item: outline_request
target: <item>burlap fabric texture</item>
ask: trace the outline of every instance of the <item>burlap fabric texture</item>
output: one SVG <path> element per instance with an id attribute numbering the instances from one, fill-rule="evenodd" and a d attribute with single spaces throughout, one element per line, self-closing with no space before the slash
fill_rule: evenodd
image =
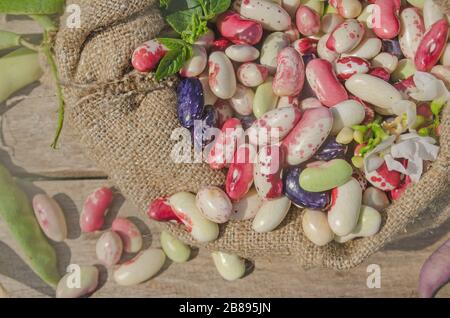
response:
<path id="1" fill-rule="evenodd" d="M 176 113 L 176 78 L 157 83 L 150 75 L 137 74 L 130 69 L 130 58 L 135 47 L 145 41 L 155 37 L 165 25 L 157 8 L 158 0 L 79 0 L 67 2 L 79 5 L 81 9 L 81 28 L 68 28 L 65 23 L 66 15 L 61 19 L 61 28 L 56 39 L 55 50 L 62 82 L 66 87 L 64 91 L 67 103 L 67 122 L 76 129 L 87 154 L 105 171 L 127 198 L 133 202 L 143 214 L 150 202 L 157 197 L 169 195 L 181 190 L 195 192 L 204 185 L 224 186 L 224 173 L 211 170 L 207 165 L 193 164 L 175 164 L 169 156 L 176 141 L 170 139 L 173 130 L 179 126 Z M 306 239 L 301 228 L 302 210 L 293 207 L 286 219 L 278 229 L 270 233 L 260 234 L 253 232 L 250 221 L 232 222 L 222 226 L 218 240 L 203 246 L 211 250 L 219 250 L 237 254 L 247 258 L 281 256 L 293 256 L 305 267 L 322 266 L 337 269 L 347 269 L 357 265 L 370 255 L 377 251 L 415 220 L 421 220 L 415 230 L 437 226 L 448 218 L 449 209 L 426 210 L 438 197 L 448 198 L 448 170 L 450 131 L 450 115 L 448 106 L 444 112 L 441 142 L 441 151 L 439 157 L 419 183 L 408 189 L 402 198 L 383 212 L 383 223 L 381 231 L 373 237 L 358 240 L 342 245 L 332 243 L 324 247 L 317 247 Z M 198 245 L 182 228 L 171 224 L 161 224 L 169 231 L 187 243 Z"/>

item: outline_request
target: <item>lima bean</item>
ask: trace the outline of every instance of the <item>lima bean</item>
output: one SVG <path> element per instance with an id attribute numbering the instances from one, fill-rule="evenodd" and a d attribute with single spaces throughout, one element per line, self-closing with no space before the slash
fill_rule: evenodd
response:
<path id="1" fill-rule="evenodd" d="M 215 265 L 219 273 L 225 280 L 232 281 L 242 278 L 244 276 L 246 268 L 245 267 L 245 260 L 236 255 L 229 254 L 221 252 L 213 252 L 212 257 Z"/>
<path id="2" fill-rule="evenodd" d="M 188 261 L 190 257 L 191 251 L 190 247 L 181 241 L 171 235 L 167 231 L 162 231 L 160 236 L 160 240 L 161 246 L 164 252 L 168 258 L 177 263 L 183 263 Z"/>

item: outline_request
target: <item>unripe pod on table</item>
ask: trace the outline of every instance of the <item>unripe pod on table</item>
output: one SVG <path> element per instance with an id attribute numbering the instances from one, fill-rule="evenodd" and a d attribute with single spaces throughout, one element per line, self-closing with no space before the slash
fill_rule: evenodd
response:
<path id="1" fill-rule="evenodd" d="M 335 61 L 335 67 L 336 75 L 339 79 L 344 81 L 348 79 L 352 76 L 356 74 L 364 74 L 369 72 L 370 67 L 370 63 L 364 59 L 357 57 L 353 56 L 344 57 L 340 58 Z"/>
<path id="2" fill-rule="evenodd" d="M 227 11 L 219 16 L 217 19 L 217 27 L 221 35 L 234 43 L 239 44 L 245 44 L 254 45 L 258 43 L 261 39 L 263 34 L 263 30 L 261 24 L 255 21 L 247 19 L 242 18 L 239 14 L 231 11 Z"/>
<path id="3" fill-rule="evenodd" d="M 216 240 L 219 234 L 219 228 L 217 224 L 205 218 L 197 207 L 195 195 L 187 192 L 180 192 L 170 197 L 169 202 L 178 217 L 184 224 L 194 239 L 201 243 L 210 242 Z"/>
<path id="4" fill-rule="evenodd" d="M 307 64 L 306 69 L 306 76 L 309 84 L 319 100 L 326 106 L 330 107 L 348 99 L 348 95 L 346 90 L 338 80 L 333 70 L 331 63 L 322 59 L 314 59 Z"/>
<path id="5" fill-rule="evenodd" d="M 316 34 L 320 31 L 320 17 L 318 13 L 306 6 L 302 5 L 297 9 L 296 15 L 296 24 L 299 31 L 302 35 L 306 36 L 310 36 Z"/>
<path id="6" fill-rule="evenodd" d="M 312 108 L 305 111 L 302 118 L 286 138 L 282 141 L 282 146 L 285 150 L 286 160 L 287 164 L 294 166 L 306 161 L 310 159 L 316 152 L 327 138 L 331 130 L 333 122 L 333 118 L 330 109 L 323 107 L 319 107 L 315 108 Z"/>
<path id="7" fill-rule="evenodd" d="M 353 178 L 351 178 L 348 182 L 332 190 L 332 204 L 328 214 L 328 222 L 332 230 L 336 235 L 343 236 L 350 234 L 358 223 L 361 205 L 362 195 L 362 190 L 358 181 Z"/>
<path id="8" fill-rule="evenodd" d="M 278 64 L 276 74 L 273 81 L 273 90 L 276 95 L 281 96 L 295 96 L 299 95 L 304 85 L 305 73 L 305 67 L 302 58 L 293 47 L 287 47 L 280 51 L 277 58 L 277 62 Z"/>
<path id="9" fill-rule="evenodd" d="M 227 254 L 222 252 L 214 252 L 211 254 L 215 265 L 219 273 L 225 280 L 229 281 L 233 281 L 239 279 L 244 276 L 246 269 L 245 264 L 245 260 L 236 255 Z"/>
<path id="10" fill-rule="evenodd" d="M 193 53 L 191 57 L 188 61 L 187 60 L 180 71 L 180 75 L 183 77 L 195 77 L 201 74 L 205 70 L 207 63 L 208 58 L 207 57 L 207 53 L 205 48 L 197 45 L 192 45 Z"/>
<path id="11" fill-rule="evenodd" d="M 96 290 L 98 285 L 99 273 L 98 269 L 94 266 L 80 266 L 79 277 L 79 286 L 72 286 L 76 285 L 71 282 L 75 273 L 68 273 L 60 280 L 56 289 L 56 298 L 78 298 L 89 294 Z"/>
<path id="12" fill-rule="evenodd" d="M 104 233 L 99 239 L 96 244 L 96 254 L 98 259 L 104 266 L 110 267 L 118 263 L 122 255 L 123 248 L 123 244 L 120 236 L 116 233 L 112 231 L 108 231 Z"/>
<path id="13" fill-rule="evenodd" d="M 334 238 L 334 234 L 331 229 L 328 223 L 327 214 L 321 211 L 306 209 L 303 216 L 302 221 L 302 226 L 303 232 L 308 239 L 315 244 L 319 246 L 323 246 L 331 242 Z"/>
<path id="14" fill-rule="evenodd" d="M 234 159 L 229 169 L 227 174 L 226 185 L 226 191 L 229 197 L 233 200 L 238 201 L 245 196 L 251 187 L 253 183 L 254 164 L 256 155 L 256 149 L 249 145 L 246 144 L 239 146 L 234 157 Z"/>
<path id="15" fill-rule="evenodd" d="M 168 258 L 177 263 L 183 263 L 189 260 L 191 252 L 190 247 L 181 241 L 176 238 L 172 236 L 166 231 L 162 231 L 160 236 L 160 240 L 161 246 L 164 252 Z"/>
<path id="16" fill-rule="evenodd" d="M 237 77 L 240 83 L 247 87 L 256 87 L 264 83 L 267 79 L 269 75 L 269 70 L 262 65 L 254 63 L 244 63 L 238 68 L 237 73 Z"/>
<path id="17" fill-rule="evenodd" d="M 259 210 L 253 221 L 252 226 L 253 230 L 259 233 L 263 233 L 270 232 L 276 229 L 282 222 L 288 213 L 291 206 L 291 201 L 286 197 L 282 197 L 269 201 L 265 201 Z"/>
<path id="18" fill-rule="evenodd" d="M 114 271 L 113 276 L 116 283 L 121 286 L 132 286 L 137 285 L 148 280 L 159 272 L 164 265 L 166 257 L 163 251 L 159 249 L 150 248 L 140 253 L 132 259 L 118 266 Z"/>
<path id="19" fill-rule="evenodd" d="M 225 51 L 225 53 L 231 60 L 242 63 L 246 62 L 250 62 L 255 60 L 259 58 L 260 54 L 258 50 L 254 47 L 249 45 L 244 44 L 241 44 L 237 45 L 232 45 L 228 47 Z"/>
<path id="20" fill-rule="evenodd" d="M 382 39 L 390 39 L 394 38 L 399 34 L 400 30 L 400 24 L 398 16 L 399 6 L 396 0 L 375 0 L 375 6 L 376 10 L 374 11 L 372 25 L 373 23 L 373 30 L 378 37 Z"/>
<path id="21" fill-rule="evenodd" d="M 104 218 L 113 199 L 113 194 L 110 188 L 103 187 L 96 190 L 90 195 L 88 197 L 84 203 L 82 211 L 80 217 L 80 227 L 82 232 L 86 233 L 98 231 L 102 228 L 104 222 Z"/>
<path id="22" fill-rule="evenodd" d="M 414 60 L 417 70 L 426 72 L 432 69 L 432 68 L 438 61 L 446 45 L 448 36 L 448 22 L 446 18 L 445 18 L 438 21 L 426 32 L 421 41 L 417 49 L 416 55 Z"/>
<path id="23" fill-rule="evenodd" d="M 196 197 L 196 205 L 202 215 L 209 220 L 215 223 L 220 223 L 218 224 L 226 223 L 230 218 L 232 211 L 232 204 L 226 193 L 219 188 L 210 186 L 200 189 Z"/>
<path id="24" fill-rule="evenodd" d="M 56 242 L 60 242 L 64 241 L 67 237 L 67 227 L 65 217 L 58 203 L 52 198 L 47 195 L 43 194 L 38 194 L 34 196 L 33 201 L 32 202 L 37 221 L 38 221 L 41 228 L 47 237 Z"/>
<path id="25" fill-rule="evenodd" d="M 255 187 L 259 195 L 264 199 L 273 199 L 282 196 L 283 186 L 281 175 L 282 169 L 283 156 L 281 148 L 276 145 L 264 146 L 260 151 L 259 151 L 254 169 L 254 181 Z"/>
<path id="26" fill-rule="evenodd" d="M 209 57 L 209 84 L 212 91 L 216 96 L 222 99 L 229 99 L 235 94 L 236 90 L 236 79 L 233 65 L 227 56 L 222 52 L 213 52 Z"/>
<path id="27" fill-rule="evenodd" d="M 351 240 L 355 238 L 364 237 L 369 237 L 375 235 L 379 230 L 381 225 L 382 219 L 380 213 L 375 209 L 371 207 L 362 205 L 361 208 L 358 222 L 356 226 L 350 234 L 343 236 L 336 236 L 335 241 L 340 243 L 344 243 Z"/>
<path id="28" fill-rule="evenodd" d="M 357 20 L 351 19 L 353 20 L 347 20 L 342 23 L 335 28 L 331 33 L 326 43 L 327 48 L 332 51 L 339 53 L 343 53 L 348 52 L 357 47 L 363 38 L 365 30 L 363 24 Z"/>
<path id="29" fill-rule="evenodd" d="M 155 70 L 161 60 L 167 52 L 167 48 L 155 40 L 151 40 L 144 43 L 134 50 L 132 58 L 132 64 L 134 68 L 140 72 L 149 72 Z"/>
<path id="30" fill-rule="evenodd" d="M 136 253 L 140 251 L 142 247 L 143 243 L 142 235 L 140 231 L 135 224 L 130 221 L 129 219 L 125 218 L 118 217 L 113 221 L 112 226 L 112 230 L 118 233 L 123 242 L 125 252 L 130 253 Z"/>
<path id="31" fill-rule="evenodd" d="M 417 49 L 425 32 L 425 28 L 420 11 L 416 8 L 404 8 L 400 14 L 401 30 L 399 36 L 399 42 L 403 53 L 405 57 L 410 59 L 414 59 Z"/>
<path id="32" fill-rule="evenodd" d="M 234 10 L 243 16 L 250 19 L 255 20 L 261 23 L 264 29 L 271 31 L 284 31 L 290 28 L 291 22 L 291 18 L 287 12 L 279 5 L 269 1 L 263 0 L 236 0 L 233 6 Z"/>
<path id="33" fill-rule="evenodd" d="M 233 213 L 230 220 L 246 220 L 254 218 L 264 202 L 264 201 L 257 193 L 256 189 L 252 188 L 247 193 L 243 198 L 238 201 L 233 203 Z"/>

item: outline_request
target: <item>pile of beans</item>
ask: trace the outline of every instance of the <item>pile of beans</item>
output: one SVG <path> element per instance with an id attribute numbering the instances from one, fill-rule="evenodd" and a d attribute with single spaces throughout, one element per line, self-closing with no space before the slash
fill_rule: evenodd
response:
<path id="1" fill-rule="evenodd" d="M 382 222 L 380 212 L 401 195 L 411 181 L 408 175 L 389 169 L 382 161 L 374 171 L 364 170 L 364 156 L 382 141 L 393 136 L 396 141 L 403 134 L 420 132 L 423 138 L 431 131 L 422 129 L 433 117 L 429 101 L 414 100 L 408 93 L 415 88 L 414 75 L 417 71 L 424 72 L 450 86 L 450 45 L 448 41 L 448 19 L 432 0 L 402 2 L 398 0 L 332 0 L 328 1 L 310 0 L 239 0 L 209 25 L 211 29 L 194 44 L 192 56 L 179 72 L 181 82 L 178 88 L 178 116 L 180 124 L 191 131 L 195 148 L 202 150 L 211 169 L 228 169 L 226 183 L 222 188 L 211 186 L 204 187 L 196 194 L 183 192 L 153 201 L 147 215 L 158 221 L 172 221 L 183 225 L 196 241 L 204 243 L 216 240 L 219 234 L 219 225 L 230 221 L 253 220 L 252 229 L 259 233 L 274 231 L 282 222 L 293 205 L 304 208 L 303 231 L 310 241 L 320 246 L 333 242 L 343 243 L 356 238 L 376 235 Z M 168 49 L 153 39 L 136 48 L 131 62 L 138 72 L 153 72 Z M 405 126 L 406 114 L 396 114 L 394 109 L 405 100 L 416 107 L 414 128 Z M 221 131 L 212 138 L 205 133 L 205 128 L 216 128 Z M 265 131 L 275 132 L 276 139 L 260 133 Z M 196 123 L 201 123 L 201 130 L 194 127 Z M 438 137 L 438 128 L 432 135 Z M 369 142 L 367 136 L 375 135 Z"/>

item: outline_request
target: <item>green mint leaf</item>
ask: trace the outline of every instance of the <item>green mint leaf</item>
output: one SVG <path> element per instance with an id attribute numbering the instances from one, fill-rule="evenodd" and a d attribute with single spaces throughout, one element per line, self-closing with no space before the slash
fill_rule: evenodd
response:
<path id="1" fill-rule="evenodd" d="M 199 15 L 197 13 L 192 16 L 191 23 L 186 30 L 182 32 L 182 39 L 191 44 L 193 44 L 199 37 L 207 32 L 208 32 L 207 23 L 207 21 L 201 19 Z"/>
<path id="2" fill-rule="evenodd" d="M 160 0 L 160 7 L 164 9 L 168 9 L 170 4 L 171 0 Z"/>
<path id="3" fill-rule="evenodd" d="M 192 47 L 187 45 L 184 46 L 173 50 L 171 50 L 167 53 L 161 61 L 156 72 L 156 80 L 159 81 L 180 71 L 186 61 L 191 57 L 192 53 Z"/>
<path id="4" fill-rule="evenodd" d="M 209 7 L 210 13 L 214 13 L 214 15 L 218 15 L 224 12 L 230 8 L 231 4 L 231 0 L 203 0 L 209 2 Z"/>
<path id="5" fill-rule="evenodd" d="M 166 19 L 167 23 L 178 33 L 181 34 L 189 28 L 192 22 L 194 14 L 201 14 L 201 10 L 202 11 L 200 7 L 199 7 L 194 8 L 180 11 L 178 11 L 167 16 Z"/>
<path id="6" fill-rule="evenodd" d="M 172 50 L 178 50 L 183 48 L 184 47 L 188 46 L 188 44 L 183 41 L 183 40 L 171 38 L 157 38 L 157 41 L 167 47 L 167 49 Z"/>
<path id="7" fill-rule="evenodd" d="M 52 14 L 62 13 L 64 10 L 65 0 L 39 0 L 41 1 L 33 0 L 0 0 L 0 13 L 3 13 L 15 15 L 43 14 L 47 15 Z"/>

